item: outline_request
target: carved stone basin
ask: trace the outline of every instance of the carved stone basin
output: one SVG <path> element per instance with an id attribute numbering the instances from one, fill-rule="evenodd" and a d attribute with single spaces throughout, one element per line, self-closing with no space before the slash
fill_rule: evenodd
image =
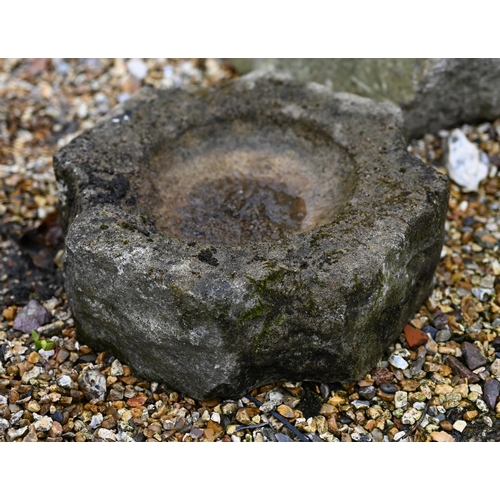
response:
<path id="1" fill-rule="evenodd" d="M 356 380 L 371 369 L 429 293 L 443 241 L 448 195 L 448 179 L 406 152 L 399 108 L 349 94 L 336 94 L 317 84 L 302 84 L 280 77 L 239 78 L 216 89 L 193 92 L 144 89 L 113 111 L 111 115 L 64 147 L 54 158 L 66 236 L 65 269 L 66 289 L 81 340 L 113 353 L 143 376 L 169 385 L 195 398 L 236 397 L 257 386 L 278 380 Z"/>

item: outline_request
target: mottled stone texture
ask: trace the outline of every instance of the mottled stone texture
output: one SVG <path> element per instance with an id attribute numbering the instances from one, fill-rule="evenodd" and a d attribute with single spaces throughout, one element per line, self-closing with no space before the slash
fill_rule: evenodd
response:
<path id="1" fill-rule="evenodd" d="M 448 179 L 408 154 L 401 130 L 401 116 L 397 107 L 349 94 L 336 94 L 322 86 L 269 77 L 260 79 L 242 78 L 217 88 L 193 92 L 143 90 L 114 110 L 110 116 L 63 148 L 54 158 L 66 238 L 65 266 L 66 288 L 81 341 L 114 353 L 141 375 L 165 383 L 196 398 L 236 397 L 259 385 L 278 380 L 306 380 L 327 381 L 357 379 L 372 368 L 428 294 L 442 247 L 448 196 Z M 217 231 L 214 218 L 236 227 L 237 235 Z M 225 198 L 217 198 L 221 185 Z"/>
<path id="2" fill-rule="evenodd" d="M 399 59 L 395 58 L 349 59 L 231 59 L 237 70 L 243 73 L 258 69 L 281 71 L 288 72 L 302 82 L 312 81 L 329 85 L 334 91 L 347 91 L 379 100 L 390 100 L 402 107 L 407 137 L 418 137 L 426 133 L 435 133 L 441 129 L 455 126 L 465 123 L 476 123 L 482 120 L 494 120 L 500 116 L 500 58 Z"/>

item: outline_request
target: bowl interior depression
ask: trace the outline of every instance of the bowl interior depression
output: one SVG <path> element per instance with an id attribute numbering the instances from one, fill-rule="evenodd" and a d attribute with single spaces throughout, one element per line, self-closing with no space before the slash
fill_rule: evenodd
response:
<path id="1" fill-rule="evenodd" d="M 270 122 L 255 124 L 240 118 L 230 121 L 217 121 L 198 127 L 190 128 L 175 140 L 167 140 L 157 145 L 146 174 L 135 182 L 141 206 L 156 222 L 157 228 L 174 237 L 220 245 L 238 246 L 250 242 L 276 241 L 329 223 L 333 216 L 341 211 L 352 195 L 356 182 L 356 171 L 354 163 L 347 153 L 324 131 L 298 121 L 287 125 Z"/>

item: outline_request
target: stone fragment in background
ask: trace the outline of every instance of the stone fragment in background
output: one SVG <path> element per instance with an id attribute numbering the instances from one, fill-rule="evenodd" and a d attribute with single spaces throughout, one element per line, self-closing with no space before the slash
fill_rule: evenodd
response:
<path id="1" fill-rule="evenodd" d="M 245 73 L 258 69 L 290 73 L 295 78 L 301 81 L 313 81 L 330 86 L 335 91 L 349 92 L 379 100 L 389 100 L 401 106 L 403 113 L 407 139 L 420 137 L 425 133 L 435 134 L 440 130 L 457 126 L 463 123 L 473 123 L 482 120 L 492 121 L 500 117 L 500 58 L 466 58 L 406 59 L 391 58 L 353 59 L 344 59 L 251 58 L 249 59 L 229 59 L 239 73 Z"/>
<path id="2" fill-rule="evenodd" d="M 451 133 L 447 141 L 447 148 L 445 164 L 451 179 L 456 183 L 463 188 L 465 192 L 477 191 L 480 183 L 487 177 L 489 170 L 489 163 L 487 155 L 479 150 L 475 144 L 471 143 L 460 129 L 455 129 Z"/>

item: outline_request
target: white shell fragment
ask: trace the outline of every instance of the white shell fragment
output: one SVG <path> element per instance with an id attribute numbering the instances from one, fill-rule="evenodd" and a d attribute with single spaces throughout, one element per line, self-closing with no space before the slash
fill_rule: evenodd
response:
<path id="1" fill-rule="evenodd" d="M 487 177 L 489 170 L 489 161 L 487 156 L 484 152 L 480 152 L 476 145 L 470 142 L 465 135 L 460 129 L 454 129 L 448 137 L 448 151 L 446 165 L 450 178 L 467 192 L 478 190 L 480 182 Z"/>

